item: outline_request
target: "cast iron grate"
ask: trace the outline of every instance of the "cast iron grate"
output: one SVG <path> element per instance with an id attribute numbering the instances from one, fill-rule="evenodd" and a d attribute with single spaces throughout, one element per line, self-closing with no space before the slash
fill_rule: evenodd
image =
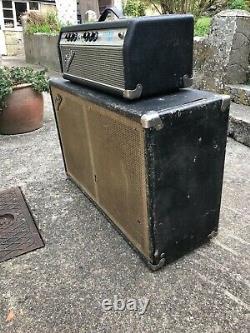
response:
<path id="1" fill-rule="evenodd" d="M 44 243 L 37 228 L 23 194 L 20 188 L 14 188 L 0 192 L 0 263 L 39 248 L 44 247 Z"/>

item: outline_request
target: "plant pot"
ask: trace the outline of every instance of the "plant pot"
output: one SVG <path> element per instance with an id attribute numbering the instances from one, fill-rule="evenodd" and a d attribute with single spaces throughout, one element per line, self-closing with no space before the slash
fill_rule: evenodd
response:
<path id="1" fill-rule="evenodd" d="M 38 93 L 33 90 L 30 84 L 24 84 L 13 87 L 13 91 L 11 95 L 6 99 L 6 107 L 1 111 L 0 109 L 0 134 L 19 134 L 33 131 L 42 127 L 43 121 L 43 97 L 41 93 Z"/>

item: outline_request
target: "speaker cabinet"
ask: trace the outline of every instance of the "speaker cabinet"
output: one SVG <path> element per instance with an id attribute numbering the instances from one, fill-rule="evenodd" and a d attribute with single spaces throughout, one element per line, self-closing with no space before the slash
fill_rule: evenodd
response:
<path id="1" fill-rule="evenodd" d="M 56 120 L 67 174 L 102 211 L 154 270 L 175 259 L 204 242 L 217 232 L 220 206 L 225 152 L 229 106 L 229 97 L 188 89 L 183 90 L 178 93 L 129 103 L 119 98 L 76 85 L 61 79 L 52 79 L 50 83 L 51 92 Z"/>

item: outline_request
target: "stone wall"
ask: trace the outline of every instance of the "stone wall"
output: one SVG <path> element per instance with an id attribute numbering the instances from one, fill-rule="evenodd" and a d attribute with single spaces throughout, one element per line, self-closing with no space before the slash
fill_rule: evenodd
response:
<path id="1" fill-rule="evenodd" d="M 24 55 L 23 35 L 22 31 L 4 30 L 4 34 L 6 47 L 6 55 L 11 56 L 20 55 Z"/>
<path id="2" fill-rule="evenodd" d="M 5 37 L 4 33 L 0 28 L 0 58 L 2 55 L 6 55 L 7 53 L 7 51 L 5 43 Z"/>
<path id="3" fill-rule="evenodd" d="M 58 39 L 58 35 L 50 35 L 37 33 L 32 35 L 24 35 L 24 42 L 26 62 L 28 63 L 37 64 L 46 67 L 50 69 L 59 71 L 60 69 L 58 57 L 57 43 Z"/>
<path id="4" fill-rule="evenodd" d="M 250 47 L 250 13 L 246 11 L 234 10 L 227 10 L 218 14 L 213 18 L 211 32 L 207 38 L 195 38 L 194 45 L 194 69 L 195 87 L 215 91 L 221 92 L 225 91 L 226 85 L 238 83 L 242 84 L 246 83 L 248 79 Z"/>
<path id="5" fill-rule="evenodd" d="M 48 3 L 41 3 L 40 6 L 40 11 L 42 14 L 46 14 L 50 12 L 54 12 L 57 13 L 57 9 L 55 4 L 51 3 L 52 4 Z"/>
<path id="6" fill-rule="evenodd" d="M 58 14 L 59 20 L 64 24 L 77 24 L 77 1 L 75 0 L 66 1 L 64 0 L 56 0 L 56 6 Z"/>

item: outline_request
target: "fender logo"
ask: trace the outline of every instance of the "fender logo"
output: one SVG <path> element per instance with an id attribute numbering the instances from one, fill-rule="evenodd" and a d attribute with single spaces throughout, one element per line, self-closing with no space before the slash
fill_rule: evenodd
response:
<path id="1" fill-rule="evenodd" d="M 57 94 L 54 100 L 54 103 L 56 111 L 59 111 L 60 106 L 62 102 L 62 96 L 58 94 L 58 96 Z"/>
<path id="2" fill-rule="evenodd" d="M 70 50 L 68 54 L 66 54 L 64 60 L 66 71 L 68 72 L 70 68 L 70 66 L 72 62 L 75 55 L 75 52 L 71 50 Z"/>

